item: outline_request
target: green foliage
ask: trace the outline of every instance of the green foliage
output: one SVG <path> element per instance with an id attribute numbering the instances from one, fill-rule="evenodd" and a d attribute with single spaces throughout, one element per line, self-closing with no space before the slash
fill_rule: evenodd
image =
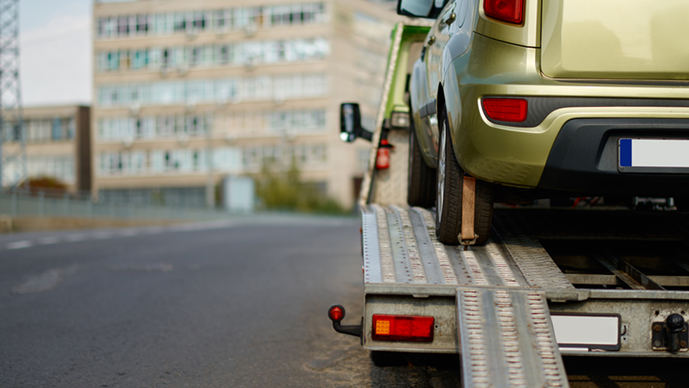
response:
<path id="1" fill-rule="evenodd" d="M 278 170 L 273 162 L 264 162 L 259 175 L 256 180 L 256 192 L 264 208 L 269 210 L 294 211 L 309 213 L 340 214 L 346 213 L 345 209 L 335 200 L 320 192 L 315 184 L 302 181 L 300 171 L 294 158 L 286 171 Z"/>

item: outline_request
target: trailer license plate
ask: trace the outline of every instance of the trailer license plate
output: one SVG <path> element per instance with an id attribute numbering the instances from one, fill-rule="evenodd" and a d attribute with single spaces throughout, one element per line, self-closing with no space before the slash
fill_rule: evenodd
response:
<path id="1" fill-rule="evenodd" d="M 689 168 L 689 140 L 623 138 L 619 140 L 619 165 L 620 169 L 631 168 Z"/>
<path id="2" fill-rule="evenodd" d="M 570 315 L 562 314 L 552 314 L 551 318 L 557 342 L 561 351 L 588 351 L 594 349 L 612 350 L 617 351 L 620 347 L 620 319 L 619 315 L 586 315 L 574 314 Z"/>

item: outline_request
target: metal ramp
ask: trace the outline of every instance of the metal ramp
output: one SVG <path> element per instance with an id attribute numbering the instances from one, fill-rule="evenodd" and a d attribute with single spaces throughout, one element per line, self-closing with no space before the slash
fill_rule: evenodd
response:
<path id="1" fill-rule="evenodd" d="M 454 298 L 456 311 L 452 320 L 456 330 L 455 351 L 461 354 L 462 372 L 465 387 L 568 387 L 567 378 L 553 330 L 546 296 L 573 297 L 577 291 L 538 242 L 507 228 L 495 230 L 494 237 L 486 246 L 465 248 L 445 245 L 435 240 L 435 219 L 427 209 L 396 206 L 368 205 L 362 212 L 362 241 L 364 264 L 364 293 L 373 300 L 379 295 Z"/>
<path id="2" fill-rule="evenodd" d="M 528 290 L 518 290 L 503 288 L 460 287 L 457 291 L 458 335 L 461 350 L 463 387 L 569 387 L 568 382 L 549 317 L 548 306 L 543 292 Z"/>
<path id="3" fill-rule="evenodd" d="M 435 221 L 431 212 L 425 209 L 394 206 L 369 205 L 362 212 L 362 241 L 364 264 L 364 286 L 367 293 L 388 291 L 396 293 L 414 293 L 421 289 L 427 289 L 430 295 L 454 295 L 457 286 L 469 286 L 535 288 L 543 290 L 549 294 L 569 295 L 576 299 L 577 291 L 539 243 L 523 235 L 515 234 L 507 230 L 497 229 L 494 236 L 485 246 L 471 248 L 467 250 L 457 246 L 447 246 L 435 240 Z"/>

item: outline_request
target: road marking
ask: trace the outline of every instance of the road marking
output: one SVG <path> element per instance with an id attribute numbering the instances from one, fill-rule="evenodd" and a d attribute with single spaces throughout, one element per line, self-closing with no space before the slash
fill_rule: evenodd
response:
<path id="1" fill-rule="evenodd" d="M 113 233 L 103 231 L 105 232 L 97 232 L 93 233 L 91 237 L 95 239 L 108 239 L 112 237 L 113 237 Z"/>
<path id="2" fill-rule="evenodd" d="M 42 245 L 46 245 L 53 244 L 57 243 L 59 240 L 57 237 L 53 236 L 48 236 L 50 237 L 43 237 L 38 239 L 38 243 Z"/>
<path id="3" fill-rule="evenodd" d="M 12 250 L 16 249 L 20 249 L 27 248 L 33 246 L 33 242 L 26 240 L 20 240 L 22 241 L 17 241 L 9 243 L 6 245 L 7 249 L 12 249 Z"/>
<path id="4" fill-rule="evenodd" d="M 188 232 L 217 229 L 228 227 L 236 225 L 236 222 L 230 221 L 215 222 L 190 224 L 167 227 L 150 227 L 131 229 L 100 231 L 89 233 L 72 233 L 61 238 L 57 236 L 38 237 L 35 242 L 28 240 L 23 240 L 7 243 L 6 249 L 12 250 L 28 248 L 37 245 L 49 245 L 64 242 L 79 242 L 91 239 L 101 240 L 118 237 L 132 237 L 142 235 L 154 235 L 169 232 Z"/>

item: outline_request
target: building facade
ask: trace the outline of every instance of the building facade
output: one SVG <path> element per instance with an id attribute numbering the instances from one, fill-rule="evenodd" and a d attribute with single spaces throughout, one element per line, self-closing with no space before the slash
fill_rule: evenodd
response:
<path id="1" fill-rule="evenodd" d="M 339 142 L 339 104 L 344 101 L 360 101 L 366 123 L 371 126 L 377 110 L 391 28 L 396 17 L 391 1 L 337 0 L 202 0 L 191 2 L 183 0 L 97 0 L 93 8 L 94 44 L 94 77 L 93 138 L 94 192 L 105 200 L 137 202 L 161 201 L 191 206 L 202 206 L 214 202 L 216 188 L 225 177 L 258 174 L 265 162 L 282 169 L 295 160 L 306 180 L 347 207 L 354 202 L 357 179 L 363 175 L 368 157 L 368 145 L 360 140 L 353 146 Z"/>
<path id="2" fill-rule="evenodd" d="M 91 192 L 92 177 L 91 130 L 90 107 L 79 105 L 67 105 L 65 106 L 36 106 L 23 108 L 23 124 L 26 148 L 26 172 L 27 178 L 53 178 L 64 184 L 69 192 Z M 20 148 L 21 132 L 13 129 L 19 127 L 13 122 L 4 122 L 5 128 L 4 151 L 13 154 L 18 154 Z M 7 177 L 18 177 L 24 174 L 19 170 L 25 168 L 16 163 L 2 167 Z M 11 187 L 22 183 L 15 178 L 8 181 L 3 181 L 3 185 Z"/>

